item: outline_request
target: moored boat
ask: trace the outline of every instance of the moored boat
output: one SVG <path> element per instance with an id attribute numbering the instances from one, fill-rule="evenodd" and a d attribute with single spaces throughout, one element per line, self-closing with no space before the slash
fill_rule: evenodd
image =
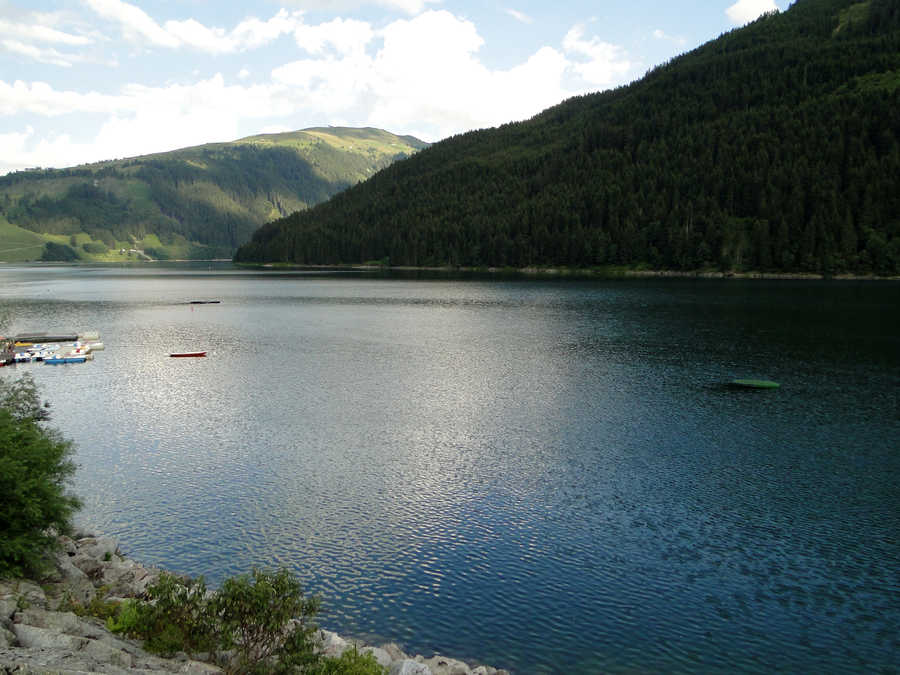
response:
<path id="1" fill-rule="evenodd" d="M 195 351 L 193 352 L 186 352 L 170 353 L 169 356 L 174 358 L 197 357 L 205 357 L 207 353 L 206 351 Z"/>
<path id="2" fill-rule="evenodd" d="M 729 382 L 732 387 L 748 389 L 776 389 L 780 387 L 780 384 L 776 382 L 768 380 L 748 379 L 736 379 Z"/>
<path id="3" fill-rule="evenodd" d="M 71 355 L 69 356 L 55 355 L 51 357 L 44 359 L 44 363 L 52 365 L 74 363 L 84 363 L 87 359 L 87 355 Z"/>

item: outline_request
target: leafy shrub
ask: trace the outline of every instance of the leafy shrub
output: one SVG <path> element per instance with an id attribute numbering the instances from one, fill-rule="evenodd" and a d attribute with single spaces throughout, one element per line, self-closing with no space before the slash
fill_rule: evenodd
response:
<path id="1" fill-rule="evenodd" d="M 269 573 L 255 570 L 251 576 L 245 575 L 226 580 L 219 591 L 208 592 L 203 579 L 183 579 L 164 573 L 157 582 L 146 589 L 151 602 L 124 603 L 118 615 L 106 621 L 110 630 L 143 639 L 148 650 L 168 657 L 182 650 L 191 655 L 206 653 L 213 662 L 221 651 L 234 651 L 230 669 L 239 673 L 285 673 L 316 666 L 320 659 L 315 650 L 314 634 L 316 627 L 312 620 L 318 610 L 319 600 L 315 597 L 304 598 L 300 583 L 287 572 Z"/>
<path id="2" fill-rule="evenodd" d="M 104 254 L 108 252 L 109 248 L 105 243 L 91 242 L 85 242 L 82 246 L 86 253 L 95 254 Z"/>
<path id="3" fill-rule="evenodd" d="M 127 631 L 130 635 L 144 639 L 148 650 L 164 656 L 170 656 L 181 650 L 191 655 L 200 652 L 215 652 L 218 642 L 213 612 L 211 608 L 204 579 L 182 579 L 164 572 L 157 582 L 147 588 L 147 594 L 151 601 L 137 606 L 137 619 L 133 627 Z"/>
<path id="4" fill-rule="evenodd" d="M 135 635 L 140 617 L 140 604 L 138 600 L 129 599 L 119 604 L 114 613 L 106 618 L 106 627 L 110 632 L 128 635 Z"/>
<path id="5" fill-rule="evenodd" d="M 242 575 L 225 581 L 212 602 L 215 614 L 221 623 L 221 631 L 225 648 L 234 648 L 237 652 L 239 671 L 243 673 L 267 673 L 290 672 L 293 668 L 311 665 L 317 660 L 314 650 L 313 634 L 317 628 L 311 621 L 319 609 L 319 599 L 315 597 L 304 598 L 300 583 L 286 570 L 271 574 L 254 569 L 252 576 Z"/>
<path id="6" fill-rule="evenodd" d="M 46 242 L 41 258 L 42 261 L 54 261 L 71 262 L 81 259 L 76 250 L 67 245 L 54 242 Z"/>
<path id="7" fill-rule="evenodd" d="M 372 653 L 360 654 L 357 649 L 353 647 L 344 651 L 340 657 L 326 657 L 311 671 L 316 675 L 384 675 L 386 671 L 377 661 Z"/>
<path id="8" fill-rule="evenodd" d="M 46 553 L 57 544 L 56 533 L 69 531 L 71 515 L 81 506 L 80 500 L 68 492 L 66 487 L 77 467 L 70 459 L 73 449 L 71 443 L 63 439 L 57 431 L 41 426 L 47 414 L 40 403 L 33 380 L 27 376 L 12 382 L 0 379 L 0 496 L 0 577 L 11 576 L 15 577 L 41 572 L 48 564 Z"/>
<path id="9" fill-rule="evenodd" d="M 119 614 L 120 610 L 120 603 L 116 601 L 103 599 L 103 592 L 101 591 L 86 605 L 82 604 L 74 598 L 67 590 L 63 596 L 57 610 L 61 612 L 69 611 L 81 617 L 86 616 L 92 616 L 107 621 Z"/>

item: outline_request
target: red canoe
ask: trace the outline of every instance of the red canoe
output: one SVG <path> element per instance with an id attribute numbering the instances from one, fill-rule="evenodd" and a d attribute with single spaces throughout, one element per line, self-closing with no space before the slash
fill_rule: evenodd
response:
<path id="1" fill-rule="evenodd" d="M 180 358 L 185 357 L 205 357 L 207 353 L 206 351 L 195 351 L 197 352 L 192 352 L 170 353 L 169 356 L 172 357 Z"/>

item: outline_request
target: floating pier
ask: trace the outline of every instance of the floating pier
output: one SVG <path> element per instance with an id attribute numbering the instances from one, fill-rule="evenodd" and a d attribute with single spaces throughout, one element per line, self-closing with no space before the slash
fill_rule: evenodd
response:
<path id="1" fill-rule="evenodd" d="M 0 338 L 0 366 L 34 362 L 42 362 L 50 364 L 82 363 L 93 359 L 93 352 L 102 350 L 106 347 L 99 340 L 99 331 L 87 331 L 80 333 L 74 331 L 63 333 L 37 332 L 20 334 L 10 338 Z"/>

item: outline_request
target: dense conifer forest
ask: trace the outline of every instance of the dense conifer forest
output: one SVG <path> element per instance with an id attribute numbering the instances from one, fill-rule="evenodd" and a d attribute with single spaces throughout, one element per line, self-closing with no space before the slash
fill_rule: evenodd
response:
<path id="1" fill-rule="evenodd" d="M 509 266 L 573 266 L 626 265 L 678 270 L 711 269 L 894 275 L 900 273 L 900 5 L 894 0 L 798 0 L 788 11 L 767 15 L 656 68 L 631 85 L 566 101 L 526 121 L 455 136 L 390 167 L 327 202 L 263 226 L 237 253 L 236 260 L 317 264 L 387 260 L 394 265 Z"/>
<path id="2" fill-rule="evenodd" d="M 50 236 L 33 239 L 34 245 L 24 246 L 34 258 L 61 260 L 100 258 L 122 248 L 140 247 L 150 258 L 185 257 L 229 257 L 263 223 L 322 201 L 427 145 L 411 137 L 400 137 L 377 129 L 326 128 L 251 137 L 230 143 L 211 144 L 164 153 L 63 169 L 39 169 L 16 172 L 0 178 L 0 227 L 0 235 L 10 241 L 23 230 Z"/>

